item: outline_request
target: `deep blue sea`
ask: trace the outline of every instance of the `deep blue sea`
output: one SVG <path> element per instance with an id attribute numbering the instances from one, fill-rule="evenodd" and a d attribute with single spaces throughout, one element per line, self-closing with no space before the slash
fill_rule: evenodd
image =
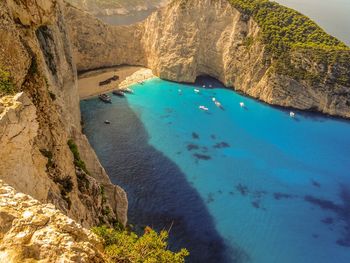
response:
<path id="1" fill-rule="evenodd" d="M 129 193 L 129 222 L 139 228 L 148 225 L 158 230 L 165 229 L 170 230 L 170 248 L 174 250 L 185 246 L 191 253 L 188 262 L 325 263 L 350 263 L 350 122 L 297 111 L 295 120 L 289 116 L 289 111 L 267 105 L 224 88 L 218 81 L 207 78 L 200 78 L 195 85 L 174 83 L 156 79 L 148 80 L 146 84 L 132 86 L 136 94 L 121 98 L 113 96 L 113 104 L 105 104 L 96 98 L 80 102 L 85 126 L 84 130 L 101 161 L 114 183 L 121 185 Z M 212 96 L 221 102 L 224 110 L 214 106 Z M 209 107 L 208 113 L 199 109 L 200 105 Z M 246 108 L 240 108 L 240 102 L 245 102 Z M 198 95 L 194 91 L 195 87 L 201 90 Z M 106 119 L 110 120 L 110 125 L 103 124 Z M 201 88 L 203 84 L 214 88 Z"/>

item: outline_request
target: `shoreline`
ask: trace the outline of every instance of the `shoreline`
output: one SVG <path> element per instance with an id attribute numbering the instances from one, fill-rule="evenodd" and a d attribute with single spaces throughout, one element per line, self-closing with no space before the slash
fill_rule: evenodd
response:
<path id="1" fill-rule="evenodd" d="M 116 67 L 93 70 L 78 75 L 78 85 L 79 99 L 81 100 L 90 98 L 98 96 L 99 94 L 111 92 L 114 90 L 119 90 L 138 83 L 138 82 L 148 80 L 156 77 L 151 70 L 143 67 L 137 66 L 118 66 Z M 120 78 L 116 81 L 113 81 L 106 85 L 100 86 L 99 83 L 100 82 L 110 78 L 114 76 L 118 76 Z"/>

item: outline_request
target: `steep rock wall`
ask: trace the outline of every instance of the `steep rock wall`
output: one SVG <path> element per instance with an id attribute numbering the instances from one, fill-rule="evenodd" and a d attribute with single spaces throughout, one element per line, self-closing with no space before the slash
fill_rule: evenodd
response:
<path id="1" fill-rule="evenodd" d="M 111 224 L 117 221 L 125 225 L 127 218 L 127 202 L 126 193 L 119 187 L 112 184 L 85 137 L 81 132 L 79 100 L 76 77 L 76 68 L 72 58 L 72 53 L 64 19 L 62 13 L 62 1 L 41 1 L 37 0 L 19 1 L 8 0 L 0 2 L 0 68 L 9 72 L 15 87 L 21 94 L 4 97 L 0 101 L 0 140 L 1 151 L 0 178 L 18 190 L 35 198 L 44 203 L 48 202 L 52 203 L 67 215 L 86 226 L 90 226 L 102 223 Z M 91 170 L 81 169 L 67 143 L 69 139 L 73 140 L 81 153 L 80 157 Z"/>
<path id="2" fill-rule="evenodd" d="M 337 71 L 344 65 L 340 64 L 324 65 L 310 54 L 297 52 L 292 53 L 290 63 L 296 68 L 311 72 L 315 75 L 326 75 L 322 79 L 312 82 L 305 79 L 297 79 L 278 73 L 275 69 L 274 59 L 267 55 L 266 49 L 259 36 L 261 30 L 256 22 L 250 17 L 238 11 L 226 0 L 174 0 L 164 8 L 154 13 L 145 21 L 139 24 L 126 27 L 106 26 L 91 16 L 85 14 L 83 21 L 77 9 L 72 17 L 72 8 L 66 9 L 68 27 L 73 37 L 74 55 L 78 62 L 78 70 L 85 70 L 112 65 L 129 64 L 143 65 L 152 69 L 155 74 L 162 78 L 182 82 L 192 82 L 200 75 L 209 75 L 218 79 L 228 86 L 271 104 L 308 110 L 314 110 L 333 115 L 350 118 L 350 85 L 345 85 L 334 84 L 331 80 L 337 76 Z M 349 72 L 350 77 L 350 69 L 342 69 Z"/>
<path id="3" fill-rule="evenodd" d="M 65 16 L 69 31 L 70 38 L 74 44 L 73 47 L 73 53 L 78 71 L 82 71 L 104 67 L 108 67 L 116 65 L 126 64 L 133 65 L 145 65 L 146 59 L 141 43 L 142 29 L 144 28 L 139 25 L 131 26 L 120 26 L 118 27 L 110 26 L 95 18 L 91 15 L 80 10 L 66 3 L 65 8 Z"/>

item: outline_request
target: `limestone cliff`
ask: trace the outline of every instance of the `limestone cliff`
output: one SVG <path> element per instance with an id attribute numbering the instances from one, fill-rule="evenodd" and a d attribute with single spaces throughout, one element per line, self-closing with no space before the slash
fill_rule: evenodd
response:
<path id="1" fill-rule="evenodd" d="M 15 191 L 12 187 L 4 183 L 0 179 L 0 262 L 45 262 L 49 263 L 54 262 L 89 262 L 93 263 L 106 262 L 103 252 L 103 245 L 100 239 L 92 233 L 82 227 L 71 219 L 64 215 L 51 204 L 43 204 L 29 196 Z"/>
<path id="2" fill-rule="evenodd" d="M 299 49 L 292 51 L 284 70 L 276 70 L 277 61 L 268 51 L 262 40 L 262 29 L 252 16 L 233 7 L 232 3 L 227 0 L 174 0 L 170 4 L 153 14 L 145 22 L 127 27 L 108 26 L 89 15 L 83 14 L 76 9 L 68 7 L 65 12 L 69 29 L 71 33 L 78 70 L 84 70 L 120 64 L 141 65 L 151 68 L 155 74 L 162 78 L 182 82 L 192 82 L 200 75 L 209 75 L 218 79 L 227 86 L 243 92 L 248 95 L 271 104 L 308 110 L 314 110 L 333 115 L 350 118 L 350 63 L 342 58 L 331 63 L 315 57 L 316 52 Z M 286 73 L 290 68 L 303 73 L 294 78 Z M 350 57 L 350 50 L 344 50 L 346 57 Z M 346 81 L 338 82 L 341 76 L 345 76 Z M 311 80 L 304 75 L 317 76 Z"/>
<path id="3" fill-rule="evenodd" d="M 138 11 L 150 10 L 158 8 L 165 5 L 169 0 L 111 0 L 107 1 L 99 0 L 68 0 L 66 1 L 77 7 L 94 15 L 125 15 L 133 12 Z"/>
<path id="4" fill-rule="evenodd" d="M 126 193 L 119 187 L 112 184 L 85 137 L 81 131 L 79 101 L 76 77 L 76 68 L 72 58 L 71 48 L 62 11 L 62 2 L 58 0 L 47 1 L 35 0 L 18 1 L 8 0 L 0 2 L 0 70 L 10 73 L 13 88 L 8 95 L 0 98 L 0 178 L 17 190 L 30 195 L 44 203 L 52 203 L 65 214 L 76 220 L 84 226 L 91 226 L 101 223 L 111 224 L 118 221 L 125 225 L 127 218 L 127 204 Z M 4 95 L 1 89 L 0 94 Z"/>

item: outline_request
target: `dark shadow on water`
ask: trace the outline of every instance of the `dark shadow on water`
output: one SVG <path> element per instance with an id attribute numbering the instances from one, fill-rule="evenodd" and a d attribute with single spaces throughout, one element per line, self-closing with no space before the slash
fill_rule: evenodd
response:
<path id="1" fill-rule="evenodd" d="M 113 98 L 113 105 L 100 104 L 96 99 L 82 102 L 81 106 L 85 124 L 85 131 L 91 143 L 113 182 L 121 186 L 127 191 L 129 200 L 129 223 L 140 226 L 148 225 L 158 230 L 171 228 L 169 243 L 172 250 L 177 250 L 182 247 L 187 248 L 191 254 L 187 262 L 244 262 L 249 257 L 245 252 L 237 248 L 229 248 L 216 229 L 214 221 L 205 204 L 209 200 L 203 200 L 198 193 L 190 184 L 181 170 L 174 162 L 148 143 L 149 137 L 140 119 L 129 107 L 127 101 L 117 98 Z M 107 118 L 111 123 L 108 127 L 100 124 Z"/>
<path id="2" fill-rule="evenodd" d="M 332 202 L 334 201 L 319 198 L 317 197 L 308 195 L 304 197 L 304 200 L 316 206 L 325 211 L 330 211 L 334 213 L 337 217 L 337 219 L 342 221 L 344 225 L 342 235 L 336 242 L 337 245 L 344 247 L 350 247 L 350 187 L 341 184 L 340 189 L 339 196 L 343 203 L 340 204 Z M 334 221 L 333 217 L 322 218 L 321 222 L 325 224 L 331 225 Z M 333 227 L 329 229 L 333 232 Z"/>

